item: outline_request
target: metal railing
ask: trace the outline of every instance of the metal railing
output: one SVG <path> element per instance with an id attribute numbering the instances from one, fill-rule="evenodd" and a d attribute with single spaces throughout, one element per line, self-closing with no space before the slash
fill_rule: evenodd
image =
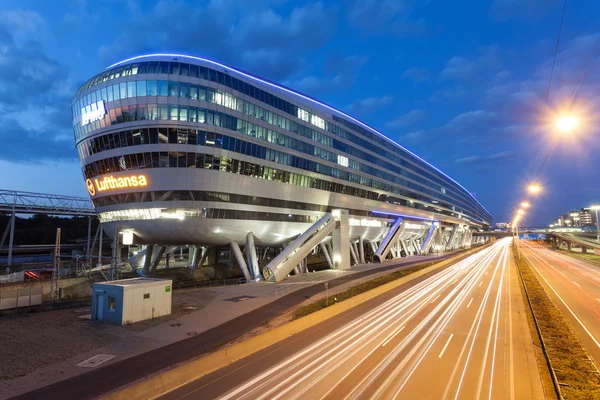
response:
<path id="1" fill-rule="evenodd" d="M 94 207 L 90 199 L 81 197 L 57 195 L 52 194 L 5 190 L 0 190 L 0 211 L 9 212 L 15 211 L 17 213 L 42 214 L 81 216 L 95 216 L 96 214 Z"/>
<path id="2" fill-rule="evenodd" d="M 236 285 L 240 285 L 246 283 L 246 278 L 232 278 L 230 279 L 219 280 L 209 281 L 203 281 L 185 282 L 173 284 L 173 290 L 189 289 L 206 288 L 220 287 Z"/>

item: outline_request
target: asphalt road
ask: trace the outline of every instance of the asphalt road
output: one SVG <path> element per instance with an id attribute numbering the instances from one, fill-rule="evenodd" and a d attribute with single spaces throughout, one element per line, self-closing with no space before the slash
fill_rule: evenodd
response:
<path id="1" fill-rule="evenodd" d="M 542 387 L 510 245 L 512 239 L 507 238 L 413 285 L 386 293 L 347 312 L 223 369 L 188 384 L 166 395 L 164 399 L 366 399 L 408 398 L 412 399 L 481 398 L 543 398 Z"/>
<path id="2" fill-rule="evenodd" d="M 14 398 L 17 399 L 44 399 L 53 400 L 76 399 L 80 400 L 100 397 L 104 394 L 175 365 L 192 359 L 210 351 L 216 347 L 223 345 L 258 327 L 262 324 L 278 316 L 309 298 L 323 291 L 323 284 L 317 284 L 293 292 L 249 313 L 240 316 L 191 338 L 174 343 L 91 371 L 29 392 Z M 437 257 L 425 257 L 411 261 L 403 260 L 388 263 L 380 268 L 368 270 L 334 279 L 329 282 L 329 288 L 333 288 L 356 279 L 388 270 L 396 269 L 400 264 L 407 267 L 435 260 L 443 260 L 456 254 L 448 254 Z"/>
<path id="3" fill-rule="evenodd" d="M 569 320 L 576 331 L 585 348 L 595 361 L 597 366 L 600 366 L 600 267 L 573 258 L 540 245 L 521 241 L 521 248 L 524 256 L 531 262 L 534 272 L 554 302 L 561 310 L 565 316 Z"/>

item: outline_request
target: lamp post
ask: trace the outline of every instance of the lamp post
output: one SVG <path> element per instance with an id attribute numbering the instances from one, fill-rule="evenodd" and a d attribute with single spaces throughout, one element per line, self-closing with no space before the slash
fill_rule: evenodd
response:
<path id="1" fill-rule="evenodd" d="M 600 205 L 594 205 L 590 208 L 594 210 L 595 210 L 596 220 L 596 226 L 597 240 L 600 241 L 600 226 L 598 218 L 598 210 L 600 209 Z"/>

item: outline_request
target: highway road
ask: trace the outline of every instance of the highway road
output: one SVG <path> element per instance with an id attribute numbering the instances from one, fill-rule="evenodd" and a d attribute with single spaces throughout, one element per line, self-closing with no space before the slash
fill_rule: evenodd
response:
<path id="1" fill-rule="evenodd" d="M 485 399 L 543 398 L 543 390 L 535 357 L 516 270 L 511 253 L 511 238 L 506 238 L 403 291 L 380 296 L 346 313 L 341 317 L 324 323 L 225 368 L 186 385 L 163 397 L 169 399 L 219 398 L 224 399 L 365 399 L 413 398 L 428 399 Z"/>
<path id="2" fill-rule="evenodd" d="M 521 241 L 521 248 L 524 256 L 531 262 L 533 269 L 539 280 L 555 303 L 571 323 L 578 334 L 584 346 L 595 361 L 596 365 L 600 367 L 600 267 L 571 257 L 537 244 Z"/>

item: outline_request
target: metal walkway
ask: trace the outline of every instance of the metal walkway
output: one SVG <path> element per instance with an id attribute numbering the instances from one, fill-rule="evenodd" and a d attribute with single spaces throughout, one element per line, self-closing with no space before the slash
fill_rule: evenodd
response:
<path id="1" fill-rule="evenodd" d="M 24 214 L 46 214 L 57 215 L 80 216 L 97 216 L 94 207 L 90 199 L 81 197 L 57 195 L 51 194 L 27 192 L 7 190 L 0 190 L 0 211 L 5 212 L 12 212 Z"/>

